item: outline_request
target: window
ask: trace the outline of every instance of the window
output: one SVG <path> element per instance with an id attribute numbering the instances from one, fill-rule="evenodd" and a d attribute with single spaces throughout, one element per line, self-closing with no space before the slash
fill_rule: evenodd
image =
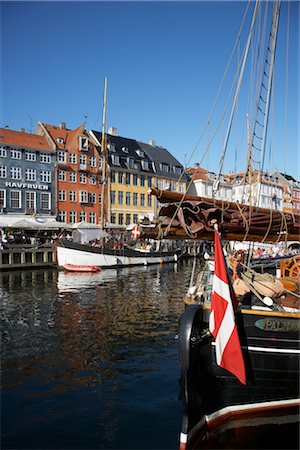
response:
<path id="1" fill-rule="evenodd" d="M 138 215 L 137 214 L 133 214 L 133 223 L 138 223 Z"/>
<path id="2" fill-rule="evenodd" d="M 157 179 L 157 186 L 159 189 L 163 189 L 163 180 L 161 179 Z"/>
<path id="3" fill-rule="evenodd" d="M 64 190 L 59 190 L 58 193 L 58 200 L 61 201 L 65 201 L 66 199 L 66 191 Z"/>
<path id="4" fill-rule="evenodd" d="M 134 167 L 134 158 L 129 157 L 128 159 L 127 157 L 127 164 L 129 168 L 133 169 Z"/>
<path id="5" fill-rule="evenodd" d="M 143 170 L 147 170 L 148 172 L 149 168 L 149 162 L 146 160 L 142 160 L 141 162 L 142 168 Z"/>
<path id="6" fill-rule="evenodd" d="M 7 167 L 5 166 L 0 165 L 0 178 L 6 178 L 7 176 Z"/>
<path id="7" fill-rule="evenodd" d="M 130 206 L 131 202 L 131 194 L 130 192 L 126 192 L 126 205 L 129 206 Z"/>
<path id="8" fill-rule="evenodd" d="M 102 160 L 103 159 L 99 157 L 98 166 L 99 169 L 102 169 L 103 164 Z"/>
<path id="9" fill-rule="evenodd" d="M 0 157 L 7 157 L 7 152 L 6 147 L 2 146 L 0 146 Z"/>
<path id="10" fill-rule="evenodd" d="M 89 221 L 90 223 L 95 224 L 96 222 L 96 213 L 94 212 L 90 212 L 89 215 Z"/>
<path id="11" fill-rule="evenodd" d="M 66 220 L 66 212 L 64 211 L 59 211 L 58 214 L 58 221 L 63 222 L 67 221 Z"/>
<path id="12" fill-rule="evenodd" d="M 15 179 L 20 180 L 21 178 L 21 168 L 19 167 L 11 167 L 10 171 L 10 175 L 12 179 Z"/>
<path id="13" fill-rule="evenodd" d="M 137 193 L 133 193 L 133 205 L 136 206 L 138 205 L 138 194 Z"/>
<path id="14" fill-rule="evenodd" d="M 133 174 L 133 185 L 136 186 L 138 185 L 138 176 L 135 174 Z"/>
<path id="15" fill-rule="evenodd" d="M 145 194 L 140 194 L 140 202 L 141 206 L 145 206 Z"/>
<path id="16" fill-rule="evenodd" d="M 80 219 L 81 223 L 82 221 L 86 221 L 86 212 L 82 211 L 80 211 Z"/>
<path id="17" fill-rule="evenodd" d="M 80 191 L 80 203 L 88 203 L 88 195 L 87 191 Z"/>
<path id="18" fill-rule="evenodd" d="M 165 163 L 161 163 L 161 171 L 164 172 L 168 173 L 169 171 L 169 165 Z"/>
<path id="19" fill-rule="evenodd" d="M 22 155 L 20 150 L 12 149 L 10 151 L 10 158 L 12 159 L 16 159 L 20 160 L 21 159 L 21 155 Z"/>
<path id="20" fill-rule="evenodd" d="M 123 193 L 124 192 L 120 191 L 118 193 L 118 203 L 119 205 L 123 205 Z"/>
<path id="21" fill-rule="evenodd" d="M 116 172 L 112 170 L 111 173 L 110 177 L 111 179 L 111 183 L 115 183 L 116 181 Z"/>
<path id="22" fill-rule="evenodd" d="M 66 155 L 65 151 L 60 150 L 58 151 L 57 152 L 57 161 L 60 163 L 65 163 L 66 161 Z"/>
<path id="23" fill-rule="evenodd" d="M 11 190 L 10 192 L 10 196 L 11 208 L 21 208 L 21 191 Z"/>
<path id="24" fill-rule="evenodd" d="M 149 195 L 147 197 L 147 205 L 148 207 L 152 207 L 152 197 L 153 196 Z"/>
<path id="25" fill-rule="evenodd" d="M 84 173 L 80 173 L 79 176 L 79 181 L 81 184 L 85 184 L 86 182 L 86 174 Z"/>
<path id="26" fill-rule="evenodd" d="M 90 166 L 92 167 L 96 167 L 96 157 L 92 157 L 94 156 L 90 157 Z"/>
<path id="27" fill-rule="evenodd" d="M 51 183 L 51 172 L 49 171 L 41 170 L 40 174 L 40 178 L 41 182 L 50 183 Z M 65 181 L 65 177 L 66 173 L 65 171 L 59 171 L 59 180 L 61 181 Z"/>
<path id="28" fill-rule="evenodd" d="M 110 220 L 112 224 L 116 224 L 116 214 L 112 213 L 111 216 Z"/>
<path id="29" fill-rule="evenodd" d="M 34 169 L 26 169 L 25 172 L 25 177 L 26 181 L 36 181 L 36 170 Z"/>
<path id="30" fill-rule="evenodd" d="M 79 158 L 79 164 L 82 165 L 86 166 L 86 155 L 80 155 Z"/>
<path id="31" fill-rule="evenodd" d="M 90 184 L 95 185 L 96 183 L 96 176 L 95 175 L 91 175 L 90 174 L 89 179 Z"/>
<path id="32" fill-rule="evenodd" d="M 51 163 L 51 155 L 45 153 L 41 153 L 40 156 L 40 162 L 43 163 Z"/>
<path id="33" fill-rule="evenodd" d="M 126 225 L 129 225 L 131 222 L 130 223 L 131 219 L 131 215 L 130 214 L 126 214 Z"/>
<path id="34" fill-rule="evenodd" d="M 131 180 L 131 176 L 130 173 L 126 173 L 125 177 L 125 181 L 126 185 L 130 185 Z"/>
<path id="35" fill-rule="evenodd" d="M 50 210 L 51 208 L 51 194 L 49 193 L 42 192 L 41 195 L 40 200 L 41 198 L 41 209 L 46 210 Z"/>
<path id="36" fill-rule="evenodd" d="M 26 209 L 29 213 L 30 209 L 34 214 L 36 207 L 36 193 L 31 191 L 26 191 L 25 194 L 25 211 Z"/>
<path id="37" fill-rule="evenodd" d="M 79 137 L 79 149 L 84 151 L 88 151 L 88 139 L 85 137 Z"/>
<path id="38" fill-rule="evenodd" d="M 59 144 L 63 144 L 64 143 L 64 139 L 62 137 L 58 137 L 56 140 L 57 143 Z"/>
<path id="39" fill-rule="evenodd" d="M 118 155 L 113 155 L 111 156 L 112 158 L 112 163 L 115 165 L 120 165 L 120 159 Z"/>
<path id="40" fill-rule="evenodd" d="M 5 208 L 6 206 L 6 190 L 2 189 L 0 189 L 0 208 Z"/>
<path id="41" fill-rule="evenodd" d="M 36 153 L 32 151 L 26 150 L 25 153 L 25 160 L 28 161 L 36 161 Z"/>
<path id="42" fill-rule="evenodd" d="M 74 211 L 70 211 L 69 216 L 70 223 L 76 223 L 76 212 Z"/>
<path id="43" fill-rule="evenodd" d="M 118 216 L 118 223 L 119 225 L 123 225 L 124 223 L 124 217 L 123 213 L 119 213 Z"/>
<path id="44" fill-rule="evenodd" d="M 116 193 L 115 191 L 111 191 L 110 194 L 110 202 L 111 204 L 115 204 L 116 202 Z"/>
<path id="45" fill-rule="evenodd" d="M 123 152 L 125 153 L 129 153 L 129 149 L 127 147 L 123 146 L 122 149 Z"/>
<path id="46" fill-rule="evenodd" d="M 181 167 L 177 166 L 174 166 L 173 169 L 174 173 L 178 175 L 182 174 L 181 173 Z"/>
<path id="47" fill-rule="evenodd" d="M 69 172 L 69 181 L 72 182 L 76 182 L 77 176 L 76 172 Z"/>
<path id="48" fill-rule="evenodd" d="M 143 150 L 139 149 L 137 149 L 136 152 L 140 157 L 144 157 L 145 155 Z"/>
<path id="49" fill-rule="evenodd" d="M 108 143 L 107 145 L 108 149 L 112 152 L 115 152 L 115 144 L 113 143 Z"/>
<path id="50" fill-rule="evenodd" d="M 118 174 L 118 183 L 121 184 L 123 183 L 123 174 L 124 173 L 120 172 Z"/>
<path id="51" fill-rule="evenodd" d="M 143 188 L 145 185 L 145 177 L 146 176 L 142 175 L 140 177 L 140 184 Z"/>
<path id="52" fill-rule="evenodd" d="M 69 191 L 69 201 L 72 202 L 76 202 L 76 191 Z"/>
<path id="53" fill-rule="evenodd" d="M 89 193 L 89 203 L 95 204 L 96 202 L 96 194 L 94 193 Z"/>
<path id="54" fill-rule="evenodd" d="M 77 155 L 74 153 L 70 153 L 69 156 L 69 163 L 72 164 L 76 164 L 77 160 Z"/>

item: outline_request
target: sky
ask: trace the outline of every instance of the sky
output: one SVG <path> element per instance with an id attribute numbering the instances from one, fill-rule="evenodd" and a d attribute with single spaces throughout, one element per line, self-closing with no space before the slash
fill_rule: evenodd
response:
<path id="1" fill-rule="evenodd" d="M 68 128 L 75 128 L 84 122 L 87 129 L 101 130 L 104 78 L 108 79 L 106 128 L 116 127 L 120 136 L 147 142 L 154 139 L 158 146 L 166 147 L 181 164 L 191 166 L 199 161 L 203 168 L 217 172 L 228 125 L 229 107 L 223 121 L 219 122 L 225 103 L 216 107 L 206 130 L 203 134 L 243 18 L 247 5 L 249 13 L 245 22 L 249 26 L 255 2 L 237 1 L 148 1 L 97 1 L 5 2 L 0 3 L 1 25 L 1 105 L 0 126 L 34 133 L 38 121 L 55 125 L 65 121 Z M 265 156 L 265 169 L 285 171 L 299 180 L 299 2 L 282 1 L 275 67 L 274 99 L 271 103 L 272 118 L 269 122 L 269 136 Z M 241 92 L 224 162 L 223 172 L 245 170 L 247 147 L 247 119 L 249 100 L 249 89 L 245 86 Z M 234 74 L 243 46 L 241 37 L 237 55 L 233 57 L 233 68 L 228 73 Z M 218 122 L 220 126 L 215 140 L 210 144 Z M 220 95 L 220 100 L 227 101 L 225 92 Z M 288 58 L 286 55 L 287 40 L 289 44 Z M 248 31 L 241 36 L 247 37 Z"/>

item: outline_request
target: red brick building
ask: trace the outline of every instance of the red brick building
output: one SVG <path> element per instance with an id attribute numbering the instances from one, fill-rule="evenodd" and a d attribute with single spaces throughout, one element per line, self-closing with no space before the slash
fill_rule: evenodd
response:
<path id="1" fill-rule="evenodd" d="M 101 165 L 100 149 L 97 144 L 88 133 L 83 125 L 73 130 L 67 129 L 64 122 L 57 126 L 46 124 L 39 122 L 35 133 L 44 136 L 53 143 L 56 149 L 57 158 L 55 176 L 56 196 L 58 220 L 69 223 L 74 223 L 82 221 L 98 224 L 101 207 Z"/>

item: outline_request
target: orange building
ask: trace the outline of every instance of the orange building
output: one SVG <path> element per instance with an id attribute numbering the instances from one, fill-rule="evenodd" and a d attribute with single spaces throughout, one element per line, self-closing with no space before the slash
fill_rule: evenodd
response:
<path id="1" fill-rule="evenodd" d="M 91 223 L 98 224 L 101 206 L 101 173 L 102 161 L 99 155 L 99 149 L 96 142 L 87 132 L 83 125 L 73 130 L 67 129 L 66 125 L 63 121 L 59 126 L 55 126 L 39 122 L 35 134 L 44 135 L 55 147 L 57 156 L 55 180 L 56 192 L 56 199 L 58 220 L 68 223 L 74 223 L 84 221 Z"/>

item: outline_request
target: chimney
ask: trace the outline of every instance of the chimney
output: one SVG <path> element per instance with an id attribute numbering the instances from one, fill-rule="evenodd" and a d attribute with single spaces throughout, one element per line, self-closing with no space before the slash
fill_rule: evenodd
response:
<path id="1" fill-rule="evenodd" d="M 156 145 L 156 141 L 152 139 L 150 140 L 149 140 L 148 144 L 152 146 L 153 147 L 157 146 Z"/>
<path id="2" fill-rule="evenodd" d="M 25 133 L 25 128 L 19 128 L 19 132 Z"/>
<path id="3" fill-rule="evenodd" d="M 108 127 L 108 134 L 115 136 L 119 135 L 118 134 L 118 129 L 114 127 L 110 127 L 109 129 Z"/>
<path id="4" fill-rule="evenodd" d="M 66 129 L 66 123 L 65 122 L 61 122 L 59 125 L 59 128 L 62 129 Z"/>
<path id="5" fill-rule="evenodd" d="M 200 167 L 199 163 L 195 163 L 194 166 L 195 168 L 199 168 Z"/>

